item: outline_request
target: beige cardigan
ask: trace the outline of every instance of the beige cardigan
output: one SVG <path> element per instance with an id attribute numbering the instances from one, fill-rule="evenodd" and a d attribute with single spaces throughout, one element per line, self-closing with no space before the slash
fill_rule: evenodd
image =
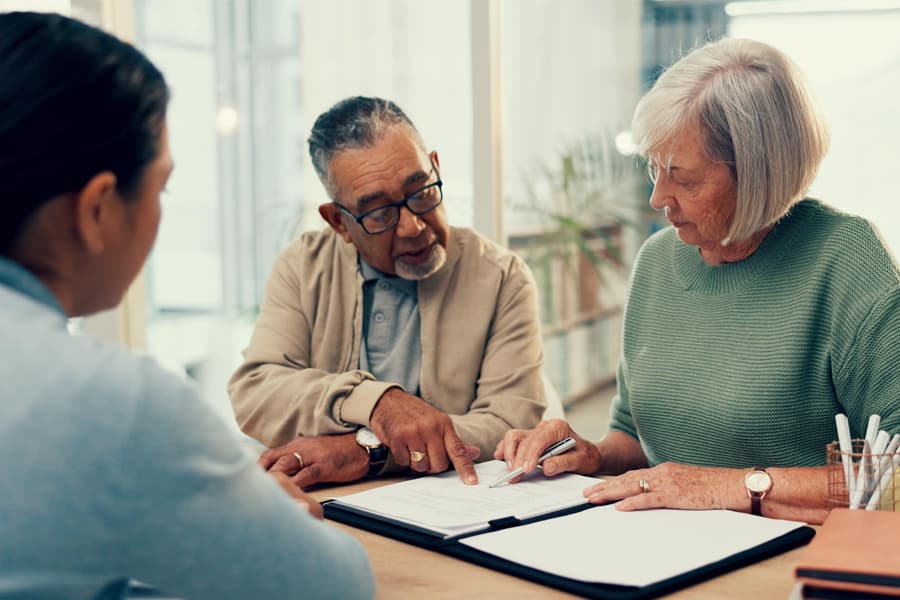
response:
<path id="1" fill-rule="evenodd" d="M 269 447 L 284 444 L 298 436 L 346 433 L 366 424 L 379 397 L 395 383 L 376 381 L 371 374 L 358 369 L 363 317 L 362 282 L 356 249 L 329 229 L 304 234 L 283 252 L 276 261 L 249 347 L 244 352 L 245 360 L 232 377 L 227 388 L 241 429 Z M 541 378 L 542 350 L 535 282 L 523 259 L 468 229 L 451 228 L 447 263 L 438 273 L 418 283 L 418 303 L 421 320 L 421 352 L 420 393 L 424 400 L 449 414 L 463 442 L 480 447 L 482 460 L 491 458 L 495 446 L 509 428 L 531 428 L 539 421 L 545 407 Z"/>

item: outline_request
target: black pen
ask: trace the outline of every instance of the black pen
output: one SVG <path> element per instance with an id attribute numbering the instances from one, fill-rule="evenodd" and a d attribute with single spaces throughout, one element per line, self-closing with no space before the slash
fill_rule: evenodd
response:
<path id="1" fill-rule="evenodd" d="M 575 447 L 576 443 L 575 438 L 567 437 L 549 446 L 539 458 L 537 464 L 540 466 L 545 459 L 561 454 Z M 507 483 L 524 472 L 522 468 L 520 467 L 506 473 L 490 484 L 490 488 L 498 487 Z"/>

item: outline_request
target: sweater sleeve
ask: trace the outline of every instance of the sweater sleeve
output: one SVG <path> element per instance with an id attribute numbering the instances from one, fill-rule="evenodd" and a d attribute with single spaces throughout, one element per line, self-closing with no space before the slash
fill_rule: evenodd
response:
<path id="1" fill-rule="evenodd" d="M 286 444 L 301 434 L 308 436 L 347 433 L 366 423 L 376 402 L 386 390 L 396 384 L 376 381 L 370 373 L 357 369 L 343 370 L 343 363 L 351 362 L 347 356 L 335 356 L 330 361 L 334 370 L 314 367 L 313 352 L 351 352 L 353 347 L 351 339 L 319 340 L 319 348 L 314 348 L 314 320 L 322 317 L 314 311 L 341 311 L 341 306 L 331 306 L 327 295 L 319 295 L 322 282 L 315 280 L 322 274 L 303 271 L 309 264 L 302 255 L 313 253 L 301 245 L 301 251 L 283 253 L 275 264 L 249 346 L 244 350 L 244 361 L 230 379 L 228 389 L 238 423 L 244 432 L 270 447 Z M 353 328 L 352 323 L 328 332 L 339 338 Z M 303 302 L 304 296 L 315 297 L 315 301 Z"/>
<path id="2" fill-rule="evenodd" d="M 465 443 L 480 447 L 482 459 L 489 458 L 505 433 L 511 428 L 531 429 L 539 422 L 546 406 L 541 375 L 543 356 L 538 309 L 536 285 L 524 261 L 517 257 L 511 263 L 499 294 L 495 314 L 488 334 L 476 387 L 476 396 L 465 415 L 450 415 L 456 431 Z"/>
<path id="3" fill-rule="evenodd" d="M 617 385 L 617 392 L 611 401 L 609 417 L 610 417 L 610 422 L 609 426 L 610 430 L 620 431 L 629 435 L 637 439 L 638 436 L 631 410 L 627 380 L 625 376 L 626 369 L 624 356 L 620 356 L 616 377 Z"/>
<path id="4" fill-rule="evenodd" d="M 881 415 L 881 428 L 892 434 L 900 432 L 900 268 L 876 227 L 864 219 L 856 217 L 847 220 L 835 236 L 838 250 L 853 248 L 853 252 L 837 252 L 833 262 L 840 266 L 831 268 L 832 285 L 843 292 L 841 307 L 834 320 L 832 330 L 832 379 L 837 399 L 847 413 L 853 437 L 863 437 L 870 414 Z"/>
<path id="5" fill-rule="evenodd" d="M 282 599 L 300 597 L 345 598 L 369 598 L 374 595 L 373 580 L 365 553 L 356 540 L 325 522 L 314 519 L 265 474 L 222 421 L 205 406 L 193 390 L 150 365 L 142 370 L 140 394 L 121 453 L 121 473 L 116 492 L 130 500 L 118 523 L 119 534 L 127 539 L 120 556 L 125 573 L 178 596 L 195 599 Z"/>
<path id="6" fill-rule="evenodd" d="M 849 418 L 854 436 L 863 437 L 869 416 L 878 413 L 881 417 L 880 428 L 892 434 L 900 433 L 900 285 L 896 285 L 881 296 L 874 304 L 856 331 L 846 332 L 852 339 L 848 354 L 835 366 L 834 383 L 838 398 Z"/>

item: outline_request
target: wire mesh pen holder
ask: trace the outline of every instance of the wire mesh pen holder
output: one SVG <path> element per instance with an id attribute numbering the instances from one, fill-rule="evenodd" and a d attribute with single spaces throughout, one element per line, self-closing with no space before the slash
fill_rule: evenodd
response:
<path id="1" fill-rule="evenodd" d="M 829 510 L 837 507 L 900 512 L 900 454 L 876 454 L 866 451 L 865 439 L 852 439 L 852 452 L 842 453 L 838 442 L 832 442 L 826 446 L 826 462 L 828 469 L 828 496 Z"/>

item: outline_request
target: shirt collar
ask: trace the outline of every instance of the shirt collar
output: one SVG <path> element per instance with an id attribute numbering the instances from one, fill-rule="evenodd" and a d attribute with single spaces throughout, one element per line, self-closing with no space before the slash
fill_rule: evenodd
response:
<path id="1" fill-rule="evenodd" d="M 43 304 L 64 315 L 64 311 L 58 300 L 44 284 L 29 271 L 18 263 L 4 256 L 0 256 L 0 285 L 8 287 L 34 300 Z"/>
<path id="2" fill-rule="evenodd" d="M 359 260 L 360 271 L 365 283 L 382 281 L 400 291 L 410 295 L 415 296 L 417 292 L 417 282 L 413 280 L 409 280 L 396 276 L 388 275 L 369 265 L 360 257 Z"/>

